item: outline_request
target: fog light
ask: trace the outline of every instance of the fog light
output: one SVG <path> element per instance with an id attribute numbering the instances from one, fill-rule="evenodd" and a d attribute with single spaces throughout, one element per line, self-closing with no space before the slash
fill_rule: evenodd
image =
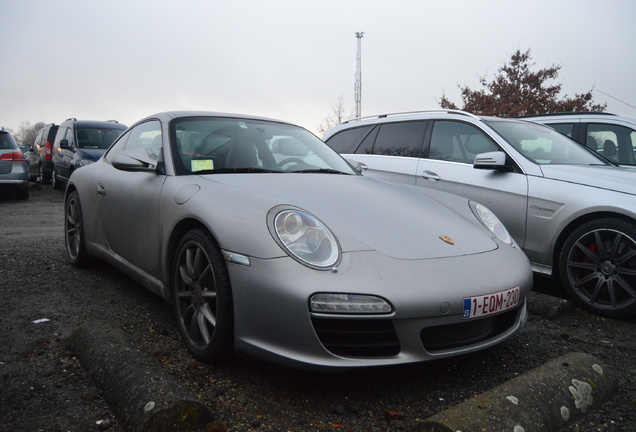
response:
<path id="1" fill-rule="evenodd" d="M 312 312 L 321 313 L 354 314 L 383 314 L 390 313 L 392 309 L 389 303 L 383 299 L 375 296 L 350 294 L 342 294 L 320 293 L 312 296 L 310 300 L 310 307 Z"/>

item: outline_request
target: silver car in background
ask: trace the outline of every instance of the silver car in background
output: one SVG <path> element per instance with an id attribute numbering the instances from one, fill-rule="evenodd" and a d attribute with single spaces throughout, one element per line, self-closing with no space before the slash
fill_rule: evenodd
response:
<path id="1" fill-rule="evenodd" d="M 283 364 L 306 368 L 345 368 L 418 362 L 465 353 L 496 345 L 521 329 L 527 318 L 525 298 L 533 283 L 528 259 L 493 213 L 481 204 L 451 194 L 392 185 L 362 176 L 312 133 L 291 124 L 254 117 L 198 112 L 176 112 L 153 115 L 127 129 L 100 160 L 72 173 L 65 195 L 65 243 L 72 264 L 82 266 L 91 258 L 104 259 L 173 304 L 178 326 L 185 345 L 200 360 L 213 361 L 233 349 Z"/>
<path id="2" fill-rule="evenodd" d="M 583 112 L 585 113 L 564 113 L 527 116 L 525 119 L 547 125 L 594 151 L 609 160 L 620 165 L 636 166 L 636 119 L 631 117 L 616 115 L 609 113 Z"/>
<path id="3" fill-rule="evenodd" d="M 29 175 L 28 166 L 23 153 L 10 133 L 4 129 L 0 129 L 0 190 L 5 191 L 14 191 L 19 199 L 28 199 L 29 195 Z"/>
<path id="4" fill-rule="evenodd" d="M 367 168 L 365 176 L 458 194 L 486 205 L 496 214 L 528 256 L 536 273 L 559 277 L 571 297 L 581 306 L 596 313 L 613 317 L 636 316 L 636 172 L 611 165 L 594 153 L 548 127 L 527 121 L 476 116 L 462 111 L 437 110 L 420 112 L 377 116 L 346 122 L 331 129 L 323 138 L 331 148 Z"/>

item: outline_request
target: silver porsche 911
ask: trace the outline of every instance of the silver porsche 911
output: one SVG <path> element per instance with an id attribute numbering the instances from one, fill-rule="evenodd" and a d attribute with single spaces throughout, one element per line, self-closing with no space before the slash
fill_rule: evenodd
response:
<path id="1" fill-rule="evenodd" d="M 285 365 L 311 369 L 346 368 L 417 362 L 470 352 L 497 344 L 517 332 L 527 320 L 525 298 L 533 283 L 529 261 L 494 214 L 481 204 L 447 193 L 393 185 L 361 176 L 352 166 L 307 130 L 284 122 L 247 116 L 199 112 L 173 112 L 154 115 L 138 122 L 123 133 L 99 161 L 74 172 L 67 186 L 65 202 L 65 242 L 71 263 L 81 267 L 94 258 L 107 261 L 174 305 L 176 318 L 184 343 L 196 358 L 209 363 L 235 350 Z"/>

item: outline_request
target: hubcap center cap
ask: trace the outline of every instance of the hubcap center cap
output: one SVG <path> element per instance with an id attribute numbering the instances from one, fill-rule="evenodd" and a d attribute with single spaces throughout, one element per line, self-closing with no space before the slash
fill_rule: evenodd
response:
<path id="1" fill-rule="evenodd" d="M 616 271 L 616 266 L 612 263 L 608 261 L 607 261 L 602 264 L 601 265 L 600 269 L 604 276 L 609 276 L 613 275 Z"/>
<path id="2" fill-rule="evenodd" d="M 193 292 L 193 299 L 195 303 L 199 304 L 203 303 L 203 294 L 202 290 L 198 287 L 196 287 Z"/>

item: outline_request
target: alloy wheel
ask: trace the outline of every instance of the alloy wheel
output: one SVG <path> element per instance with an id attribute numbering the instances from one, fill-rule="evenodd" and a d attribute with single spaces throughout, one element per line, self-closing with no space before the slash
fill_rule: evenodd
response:
<path id="1" fill-rule="evenodd" d="M 64 236 L 67 253 L 72 265 L 79 267 L 83 267 L 90 262 L 90 258 L 86 250 L 84 235 L 84 231 L 82 211 L 79 196 L 77 191 L 72 191 L 68 196 L 65 202 L 64 223 Z"/>
<path id="2" fill-rule="evenodd" d="M 185 244 L 178 258 L 178 270 L 176 292 L 177 305 L 183 329 L 186 333 L 190 342 L 198 348 L 203 350 L 211 343 L 217 323 L 217 295 L 215 278 L 210 259 L 201 245 L 196 240 Z"/>
<path id="3" fill-rule="evenodd" d="M 76 199 L 72 198 L 68 200 L 67 206 L 65 226 L 66 240 L 68 252 L 72 259 L 78 256 L 80 249 L 82 238 L 81 216 L 78 202 Z"/>
<path id="4" fill-rule="evenodd" d="M 231 354 L 233 346 L 233 333 L 234 323 L 232 295 L 228 271 L 220 248 L 214 238 L 205 230 L 193 229 L 183 236 L 177 248 L 173 269 L 173 303 L 179 331 L 186 346 L 197 359 L 206 362 L 212 362 L 220 360 Z"/>
<path id="5" fill-rule="evenodd" d="M 589 231 L 580 236 L 569 249 L 566 265 L 569 287 L 579 299 L 601 312 L 629 308 L 636 305 L 636 240 L 620 230 L 605 228 L 598 228 Z"/>

